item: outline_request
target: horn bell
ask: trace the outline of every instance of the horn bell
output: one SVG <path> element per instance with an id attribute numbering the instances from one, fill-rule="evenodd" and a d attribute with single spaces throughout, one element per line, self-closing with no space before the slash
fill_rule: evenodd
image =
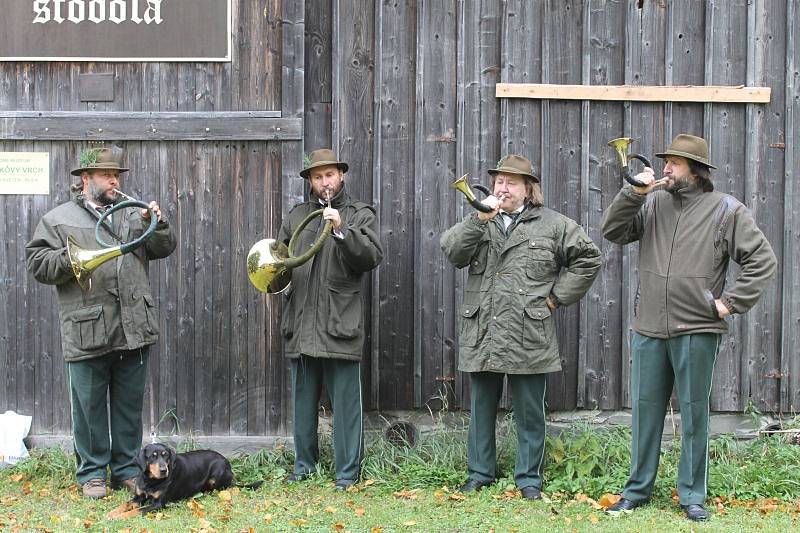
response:
<path id="1" fill-rule="evenodd" d="M 253 245 L 247 255 L 247 271 L 250 282 L 260 292 L 275 294 L 284 292 L 291 284 L 291 269 L 286 268 L 285 263 L 289 255 L 288 247 L 283 243 L 274 239 L 262 239 Z"/>
<path id="2" fill-rule="evenodd" d="M 91 286 L 91 274 L 102 264 L 123 254 L 120 246 L 95 250 L 88 250 L 81 247 L 70 234 L 67 239 L 67 251 L 71 266 L 77 282 L 84 291 L 90 290 Z"/>
<path id="3" fill-rule="evenodd" d="M 620 164 L 623 168 L 627 166 L 627 159 L 628 147 L 634 142 L 632 138 L 626 137 L 620 137 L 608 141 L 607 145 L 614 148 L 620 160 Z"/>

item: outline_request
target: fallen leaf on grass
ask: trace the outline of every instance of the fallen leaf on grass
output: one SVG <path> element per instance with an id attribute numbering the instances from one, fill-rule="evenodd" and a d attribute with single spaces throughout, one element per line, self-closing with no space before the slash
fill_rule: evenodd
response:
<path id="1" fill-rule="evenodd" d="M 336 531 L 342 531 L 346 528 L 345 527 L 344 523 L 340 522 L 338 522 L 333 525 L 333 529 Z"/>
<path id="2" fill-rule="evenodd" d="M 366 513 L 366 509 L 364 508 L 358 508 L 353 512 L 358 516 L 362 516 Z"/>
<path id="3" fill-rule="evenodd" d="M 330 513 L 334 513 L 337 511 L 334 507 L 330 506 L 327 506 L 324 510 L 325 512 Z"/>
<path id="4" fill-rule="evenodd" d="M 30 482 L 25 482 L 22 487 L 22 491 L 26 496 L 32 494 L 32 483 Z"/>
<path id="5" fill-rule="evenodd" d="M 383 533 L 383 528 L 379 526 L 373 526 L 370 531 L 370 533 Z"/>
<path id="6" fill-rule="evenodd" d="M 409 527 L 414 526 L 416 525 L 416 521 L 412 520 L 408 520 L 408 521 L 403 522 L 403 525 Z"/>
<path id="7" fill-rule="evenodd" d="M 227 501 L 231 501 L 232 497 L 232 495 L 230 491 L 226 490 L 223 490 L 218 492 L 218 497 L 220 500 Z"/>
<path id="8" fill-rule="evenodd" d="M 599 522 L 599 518 L 595 515 L 593 514 L 589 516 L 589 520 L 592 524 L 596 524 Z"/>
<path id="9" fill-rule="evenodd" d="M 10 480 L 13 482 L 19 482 L 25 479 L 26 475 L 23 473 L 18 473 L 20 474 L 15 474 L 10 476 Z"/>
<path id="10" fill-rule="evenodd" d="M 414 489 L 412 490 L 403 490 L 394 492 L 393 495 L 398 498 L 405 499 L 415 500 L 420 489 Z"/>
<path id="11" fill-rule="evenodd" d="M 575 501 L 586 503 L 592 506 L 593 509 L 599 510 L 603 508 L 597 501 L 593 499 L 582 493 L 579 493 L 574 496 Z"/>
<path id="12" fill-rule="evenodd" d="M 307 522 L 307 520 L 303 519 L 293 519 L 289 521 L 291 524 L 299 527 L 305 525 Z"/>
<path id="13" fill-rule="evenodd" d="M 461 501 L 466 499 L 466 495 L 459 493 L 453 493 L 449 495 L 449 500 Z"/>
<path id="14" fill-rule="evenodd" d="M 274 517 L 275 516 L 271 514 L 268 514 L 264 515 L 264 522 L 268 524 L 271 524 Z"/>
<path id="15" fill-rule="evenodd" d="M 602 495 L 598 503 L 603 509 L 607 509 L 617 503 L 621 498 L 621 496 L 617 494 L 607 494 Z"/>
<path id="16" fill-rule="evenodd" d="M 367 479 L 363 484 L 366 488 L 366 486 L 370 486 L 374 484 L 375 482 L 375 481 L 371 479 Z"/>

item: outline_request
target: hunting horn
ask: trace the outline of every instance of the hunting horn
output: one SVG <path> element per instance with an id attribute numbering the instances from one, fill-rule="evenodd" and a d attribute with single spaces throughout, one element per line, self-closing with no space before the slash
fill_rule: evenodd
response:
<path id="1" fill-rule="evenodd" d="M 456 189 L 463 193 L 470 205 L 479 211 L 486 213 L 491 213 L 495 209 L 478 200 L 471 188 L 467 180 L 468 174 L 465 174 L 458 179 L 449 186 Z M 478 184 L 473 187 L 488 196 L 491 194 L 488 188 L 480 184 Z"/>
<path id="2" fill-rule="evenodd" d="M 154 232 L 158 223 L 157 217 L 149 205 L 114 189 L 114 191 L 128 199 L 113 206 L 101 215 L 95 227 L 95 239 L 100 246 L 105 247 L 97 250 L 89 250 L 81 247 L 72 235 L 67 236 L 67 251 L 71 266 L 77 282 L 85 292 L 91 289 L 91 276 L 95 269 L 106 262 L 136 249 L 144 243 Z M 148 209 L 150 216 L 150 224 L 146 231 L 139 237 L 131 242 L 113 246 L 105 242 L 100 235 L 100 229 L 104 220 L 114 212 L 123 209 L 133 207 Z"/>
<path id="3" fill-rule="evenodd" d="M 332 222 L 328 220 L 318 238 L 306 252 L 298 256 L 295 255 L 295 247 L 297 239 L 305 227 L 316 217 L 322 215 L 324 209 L 319 209 L 308 214 L 295 230 L 289 242 L 288 247 L 282 242 L 269 238 L 258 241 L 250 249 L 247 256 L 247 271 L 250 282 L 258 290 L 265 293 L 276 294 L 283 292 L 291 285 L 291 270 L 309 261 L 322 247 L 327 239 L 331 234 Z"/>
<path id="4" fill-rule="evenodd" d="M 628 166 L 628 161 L 632 159 L 636 159 L 642 162 L 646 167 L 653 168 L 651 163 L 646 157 L 639 154 L 627 154 L 628 146 L 633 143 L 633 139 L 626 137 L 621 137 L 610 140 L 607 144 L 615 149 L 618 156 L 621 167 L 621 173 L 623 178 L 632 185 L 639 187 L 646 187 L 647 185 L 634 178 Z"/>

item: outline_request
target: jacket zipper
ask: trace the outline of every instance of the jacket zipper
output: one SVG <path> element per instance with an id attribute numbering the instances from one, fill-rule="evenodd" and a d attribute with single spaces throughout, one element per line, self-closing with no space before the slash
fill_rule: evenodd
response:
<path id="1" fill-rule="evenodd" d="M 671 268 L 671 264 L 677 232 L 678 227 L 683 213 L 684 205 L 683 198 L 680 198 L 680 211 L 677 219 L 671 244 L 670 254 L 668 264 L 667 274 L 665 286 L 665 293 L 666 329 L 667 337 L 671 338 L 669 316 L 670 316 L 669 301 L 669 288 Z"/>

